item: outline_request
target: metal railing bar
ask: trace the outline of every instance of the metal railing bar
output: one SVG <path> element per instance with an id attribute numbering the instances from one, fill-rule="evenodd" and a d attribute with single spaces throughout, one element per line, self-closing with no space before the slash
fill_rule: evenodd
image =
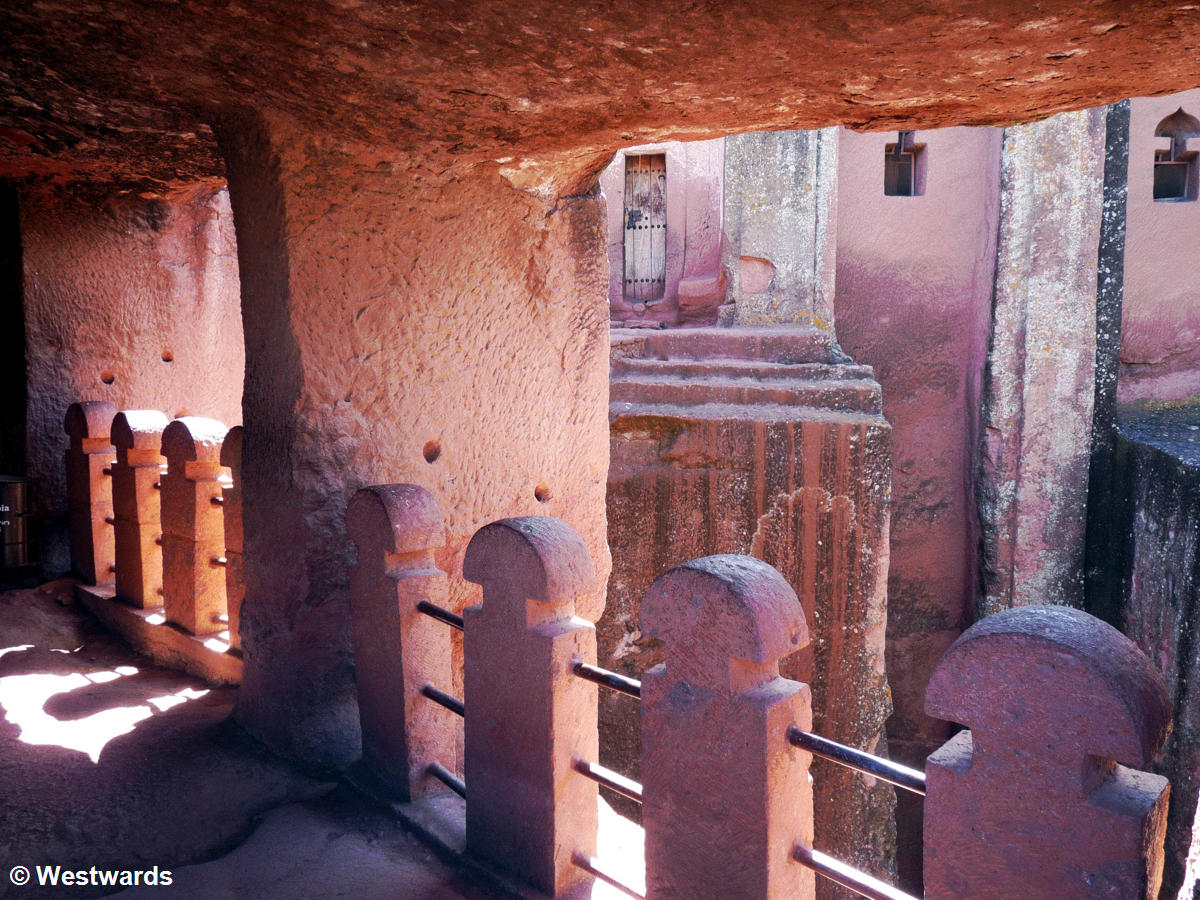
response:
<path id="1" fill-rule="evenodd" d="M 618 673 L 576 660 L 572 670 L 578 677 L 632 697 L 641 699 L 641 682 Z"/>
<path id="2" fill-rule="evenodd" d="M 574 763 L 575 770 L 585 776 L 627 798 L 642 803 L 643 790 L 642 785 L 608 768 L 577 758 Z"/>
<path id="3" fill-rule="evenodd" d="M 572 855 L 572 861 L 574 865 L 636 900 L 645 900 L 645 895 L 633 888 L 621 882 L 613 875 L 602 868 L 596 859 L 576 850 Z"/>
<path id="4" fill-rule="evenodd" d="M 466 786 L 464 781 L 456 776 L 437 762 L 433 762 L 428 765 L 426 769 L 427 774 L 431 775 L 439 780 L 462 798 L 466 799 Z"/>
<path id="5" fill-rule="evenodd" d="M 797 844 L 793 851 L 793 858 L 801 864 L 811 869 L 823 877 L 871 900 L 916 900 L 918 899 L 880 880 L 859 871 L 836 859 L 818 851 Z"/>
<path id="6" fill-rule="evenodd" d="M 855 748 L 847 746 L 792 726 L 788 729 L 787 738 L 793 745 L 810 752 L 817 756 L 870 775 L 922 796 L 926 794 L 926 779 L 924 773 Z"/>
<path id="7" fill-rule="evenodd" d="M 420 600 L 416 606 L 417 610 L 435 619 L 444 623 L 461 632 L 464 630 L 464 621 L 462 617 L 454 613 L 437 606 L 424 600 Z"/>
<path id="8" fill-rule="evenodd" d="M 426 684 L 421 691 L 422 695 L 461 717 L 465 717 L 465 706 L 464 702 L 438 689 L 430 684 Z"/>

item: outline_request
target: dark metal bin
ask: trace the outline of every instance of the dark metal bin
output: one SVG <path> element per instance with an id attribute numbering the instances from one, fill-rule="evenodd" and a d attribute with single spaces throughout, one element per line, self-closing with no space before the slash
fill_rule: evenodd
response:
<path id="1" fill-rule="evenodd" d="M 0 568 L 6 569 L 30 566 L 35 560 L 31 534 L 32 512 L 30 508 L 27 478 L 0 475 Z"/>

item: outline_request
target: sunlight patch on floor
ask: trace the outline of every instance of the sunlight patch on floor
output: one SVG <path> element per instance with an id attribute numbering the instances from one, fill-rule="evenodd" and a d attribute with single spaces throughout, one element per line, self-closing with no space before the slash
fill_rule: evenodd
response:
<path id="1" fill-rule="evenodd" d="M 132 731 L 138 722 L 185 702 L 209 694 L 207 689 L 184 688 L 175 692 L 147 698 L 136 705 L 114 706 L 77 719 L 59 719 L 46 712 L 45 707 L 52 697 L 94 685 L 107 683 L 138 673 L 134 666 L 118 666 L 112 669 L 86 673 L 43 673 L 17 674 L 0 677 L 0 704 L 6 720 L 20 729 L 19 740 L 29 745 L 62 747 L 85 753 L 96 764 L 104 747 L 114 738 Z M 0 649 L 0 657 L 10 652 L 29 649 L 32 644 Z"/>

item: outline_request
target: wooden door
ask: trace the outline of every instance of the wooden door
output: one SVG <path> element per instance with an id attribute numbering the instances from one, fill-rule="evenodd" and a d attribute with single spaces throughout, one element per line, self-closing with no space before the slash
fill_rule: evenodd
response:
<path id="1" fill-rule="evenodd" d="M 626 156 L 624 256 L 624 295 L 627 300 L 650 301 L 663 298 L 665 289 L 666 207 L 666 158 L 664 154 Z"/>

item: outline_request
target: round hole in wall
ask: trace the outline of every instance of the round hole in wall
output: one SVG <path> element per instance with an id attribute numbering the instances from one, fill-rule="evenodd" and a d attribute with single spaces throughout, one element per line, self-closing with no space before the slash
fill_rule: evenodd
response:
<path id="1" fill-rule="evenodd" d="M 534 495 L 537 500 L 542 503 L 546 503 L 550 500 L 552 495 L 549 486 L 544 483 L 539 483 L 534 490 Z"/>
<path id="2" fill-rule="evenodd" d="M 115 381 L 115 374 L 111 371 L 105 370 L 100 372 L 100 379 L 104 384 L 109 385 L 113 384 Z"/>
<path id="3" fill-rule="evenodd" d="M 426 443 L 423 448 L 423 456 L 426 462 L 432 464 L 438 459 L 441 453 L 441 444 L 436 440 L 431 440 Z"/>
<path id="4" fill-rule="evenodd" d="M 168 349 L 163 349 L 161 356 L 162 361 L 168 363 L 172 362 L 174 357 L 172 351 Z"/>

